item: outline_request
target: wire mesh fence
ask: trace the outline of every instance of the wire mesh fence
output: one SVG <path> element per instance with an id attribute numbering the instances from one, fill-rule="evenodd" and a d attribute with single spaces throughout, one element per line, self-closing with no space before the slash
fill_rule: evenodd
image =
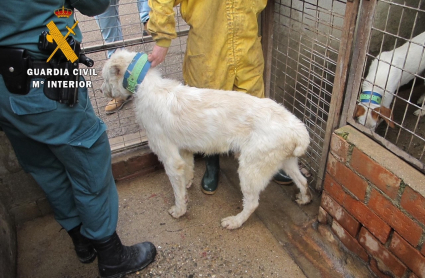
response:
<path id="1" fill-rule="evenodd" d="M 401 1 L 383 0 L 377 2 L 370 27 L 363 32 L 370 32 L 369 40 L 363 45 L 358 45 L 359 48 L 365 48 L 366 54 L 364 61 L 358 61 L 362 67 L 360 82 L 355 86 L 350 106 L 354 106 L 351 120 L 352 124 L 366 132 L 389 149 L 402 157 L 424 172 L 425 166 L 425 113 L 424 104 L 425 88 L 424 83 L 425 53 L 424 49 L 425 37 L 425 3 L 421 0 Z"/>
<path id="2" fill-rule="evenodd" d="M 309 168 L 309 172 L 313 174 L 312 183 L 316 180 L 322 158 L 328 154 L 324 152 L 324 146 L 328 143 L 324 142 L 332 91 L 334 80 L 339 48 L 343 27 L 346 2 L 342 1 L 327 1 L 315 0 L 311 1 L 291 0 L 275 1 L 274 16 L 273 45 L 271 83 L 270 97 L 281 103 L 305 123 L 310 133 L 311 143 L 307 156 L 304 163 Z"/>
<path id="3" fill-rule="evenodd" d="M 108 18 L 117 17 L 108 26 L 104 31 L 109 32 L 117 28 L 121 30 L 122 36 L 118 38 L 112 36 L 112 42 L 106 42 L 102 36 L 101 30 L 95 17 L 88 17 L 76 12 L 76 18 L 79 22 L 79 26 L 83 34 L 83 39 L 82 48 L 87 55 L 89 57 L 95 61 L 95 74 L 84 77 L 92 82 L 92 88 L 89 88 L 89 96 L 96 114 L 108 125 L 108 136 L 113 151 L 119 151 L 137 145 L 146 143 L 146 136 L 144 132 L 136 122 L 133 109 L 134 107 L 133 101 L 130 101 L 114 114 L 106 114 L 105 107 L 112 99 L 105 98 L 100 90 L 101 85 L 103 81 L 102 76 L 102 69 L 104 64 L 108 58 L 108 51 L 121 48 L 125 48 L 131 51 L 150 53 L 154 45 L 152 38 L 147 34 L 143 32 L 144 28 L 138 8 L 140 4 L 135 0 L 122 0 L 111 4 L 110 8 L 118 10 L 118 16 L 108 16 Z M 178 8 L 175 8 L 176 16 L 176 29 L 179 37 L 173 40 L 169 50 L 165 61 L 158 67 L 164 76 L 182 81 L 182 68 L 183 58 L 186 46 L 187 32 L 189 28 L 187 24 L 182 20 Z"/>

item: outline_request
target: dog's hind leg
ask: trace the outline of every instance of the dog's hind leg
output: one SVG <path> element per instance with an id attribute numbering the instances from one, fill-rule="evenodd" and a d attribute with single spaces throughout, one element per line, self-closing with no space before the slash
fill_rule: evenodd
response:
<path id="1" fill-rule="evenodd" d="M 259 196 L 261 192 L 268 184 L 278 167 L 261 167 L 260 163 L 254 163 L 250 165 L 246 165 L 246 164 L 241 157 L 239 165 L 239 173 L 241 190 L 243 194 L 243 210 L 238 214 L 234 216 L 230 216 L 222 219 L 221 222 L 222 227 L 229 229 L 234 229 L 238 228 L 246 221 L 259 205 Z"/>
<path id="2" fill-rule="evenodd" d="M 180 150 L 180 154 L 183 159 L 185 162 L 184 172 L 186 188 L 190 188 L 193 182 L 194 176 L 194 157 L 193 153 L 185 150 Z"/>
<path id="3" fill-rule="evenodd" d="M 295 157 L 290 157 L 284 161 L 282 167 L 285 172 L 291 177 L 293 181 L 299 189 L 300 191 L 296 196 L 296 202 L 301 205 L 307 204 L 311 202 L 312 198 L 311 193 L 308 188 L 307 181 L 308 180 L 304 177 L 299 169 L 298 163 L 298 159 Z"/>
<path id="4" fill-rule="evenodd" d="M 168 212 L 175 218 L 178 218 L 186 213 L 187 207 L 186 203 L 187 203 L 186 187 L 185 170 L 186 165 L 185 161 L 181 156 L 178 149 L 174 145 L 170 145 L 164 144 L 161 148 L 161 153 L 157 153 L 161 161 L 163 162 L 165 170 L 168 176 L 173 188 L 175 200 L 175 205 L 170 208 Z"/>

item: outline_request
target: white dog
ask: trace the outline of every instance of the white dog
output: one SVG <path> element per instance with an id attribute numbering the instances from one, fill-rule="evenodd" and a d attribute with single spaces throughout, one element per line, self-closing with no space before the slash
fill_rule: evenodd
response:
<path id="1" fill-rule="evenodd" d="M 309 134 L 304 124 L 282 106 L 270 99 L 262 99 L 238 92 L 208 89 L 200 89 L 183 85 L 178 81 L 162 78 L 157 69 L 149 69 L 142 82 L 138 84 L 135 93 L 135 112 L 139 124 L 145 128 L 151 150 L 155 153 L 162 162 L 174 190 L 175 205 L 168 211 L 175 219 L 185 214 L 187 201 L 186 188 L 190 187 L 193 181 L 194 153 L 216 154 L 232 151 L 239 154 L 239 170 L 240 184 L 243 195 L 243 209 L 239 214 L 222 219 L 221 226 L 230 229 L 236 229 L 245 222 L 258 206 L 260 192 L 265 189 L 272 177 L 279 169 L 283 169 L 293 180 L 300 191 L 296 200 L 298 204 L 308 204 L 311 198 L 306 179 L 299 170 L 298 157 L 305 153 L 309 144 Z M 132 93 L 122 85 L 127 83 L 124 76 L 134 70 L 133 65 L 137 63 L 137 53 L 122 50 L 117 52 L 105 63 L 102 74 L 104 79 L 102 90 L 108 98 L 126 97 Z"/>
<path id="2" fill-rule="evenodd" d="M 401 46 L 391 51 L 382 52 L 372 61 L 367 75 L 362 86 L 362 92 L 360 95 L 360 103 L 356 106 L 355 117 L 359 123 L 373 130 L 384 119 L 390 127 L 394 128 L 394 124 L 392 120 L 392 112 L 390 107 L 394 94 L 398 87 L 406 84 L 414 78 L 414 74 L 420 74 L 425 68 L 425 52 L 424 48 L 425 38 L 425 31 Z M 421 115 L 425 113 L 421 113 L 421 108 L 414 112 L 414 115 Z M 422 105 L 421 98 L 417 104 Z"/>

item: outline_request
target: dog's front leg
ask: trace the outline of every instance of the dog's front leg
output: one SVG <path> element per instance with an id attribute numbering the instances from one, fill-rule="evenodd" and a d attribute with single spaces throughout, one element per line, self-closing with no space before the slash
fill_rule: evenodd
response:
<path id="1" fill-rule="evenodd" d="M 418 99 L 417 104 L 422 108 L 420 108 L 415 111 L 414 110 L 414 115 L 419 116 L 424 116 L 425 114 L 425 93 Z"/>
<path id="2" fill-rule="evenodd" d="M 185 163 L 184 172 L 186 188 L 190 188 L 193 182 L 194 176 L 194 157 L 193 153 L 190 152 L 185 150 L 180 150 L 180 154 L 183 159 Z"/>
<path id="3" fill-rule="evenodd" d="M 186 186 L 185 181 L 184 170 L 185 164 L 182 159 L 168 159 L 164 164 L 165 169 L 173 188 L 175 200 L 175 205 L 170 208 L 168 212 L 175 218 L 178 218 L 185 214 L 187 209 L 187 205 Z"/>

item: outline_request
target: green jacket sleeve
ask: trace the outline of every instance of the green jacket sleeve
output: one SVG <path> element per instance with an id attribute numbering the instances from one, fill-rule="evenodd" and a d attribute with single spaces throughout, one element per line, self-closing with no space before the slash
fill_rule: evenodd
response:
<path id="1" fill-rule="evenodd" d="M 110 4 L 110 0 L 71 0 L 71 4 L 74 8 L 78 10 L 83 14 L 87 16 L 93 16 L 98 15 L 102 13 L 108 8 Z"/>

